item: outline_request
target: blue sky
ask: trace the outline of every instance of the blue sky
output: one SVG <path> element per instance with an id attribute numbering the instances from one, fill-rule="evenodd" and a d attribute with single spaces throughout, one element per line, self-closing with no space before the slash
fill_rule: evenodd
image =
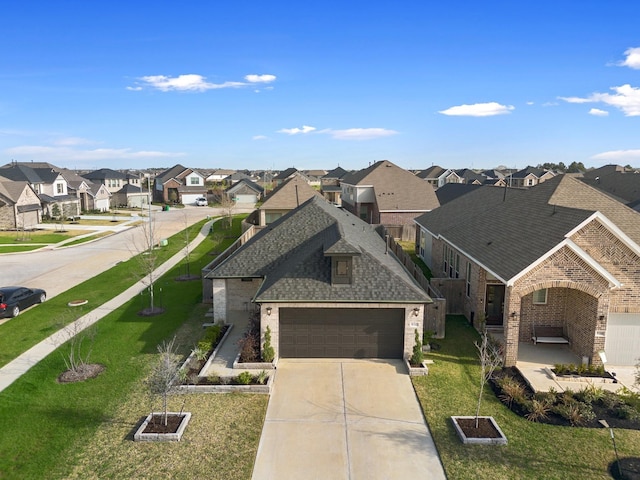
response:
<path id="1" fill-rule="evenodd" d="M 450 168 L 521 168 L 546 162 L 582 162 L 588 167 L 611 163 L 640 165 L 640 1 L 477 1 L 336 2 L 100 1 L 7 2 L 0 8 L 3 30 L 0 46 L 0 161 L 47 161 L 60 166 L 79 169 L 168 167 L 178 163 L 196 168 L 303 169 L 362 168 L 385 158 L 404 168 L 421 169 L 434 164 Z"/>

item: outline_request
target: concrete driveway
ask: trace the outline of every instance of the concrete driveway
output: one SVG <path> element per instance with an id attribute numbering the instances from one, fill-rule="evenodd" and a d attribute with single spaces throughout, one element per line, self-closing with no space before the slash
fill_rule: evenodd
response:
<path id="1" fill-rule="evenodd" d="M 275 479 L 342 479 L 359 480 L 418 478 L 442 479 L 446 478 L 437 452 L 403 363 L 398 360 L 314 360 L 280 360 L 277 367 L 274 388 L 269 402 L 252 478 L 256 480 Z"/>

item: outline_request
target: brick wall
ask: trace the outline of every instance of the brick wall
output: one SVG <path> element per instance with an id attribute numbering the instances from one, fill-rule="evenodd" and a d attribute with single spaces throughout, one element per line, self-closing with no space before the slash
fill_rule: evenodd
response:
<path id="1" fill-rule="evenodd" d="M 424 212 L 379 212 L 380 219 L 380 223 L 386 225 L 412 225 L 414 224 L 413 220 Z"/>

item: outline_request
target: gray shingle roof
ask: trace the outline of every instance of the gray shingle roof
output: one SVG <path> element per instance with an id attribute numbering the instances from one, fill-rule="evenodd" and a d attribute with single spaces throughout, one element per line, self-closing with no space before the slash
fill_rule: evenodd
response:
<path id="1" fill-rule="evenodd" d="M 612 221 L 637 243 L 640 239 L 640 215 L 627 207 L 570 176 L 561 175 L 529 189 L 506 189 L 496 187 L 484 186 L 417 218 L 416 222 L 435 235 L 439 235 L 454 246 L 473 258 L 504 280 L 508 280 L 526 268 L 565 239 L 565 235 L 598 210 Z"/>
<path id="2" fill-rule="evenodd" d="M 258 233 L 209 274 L 208 278 L 258 277 L 264 280 L 255 298 L 256 302 L 358 302 L 371 303 L 386 302 L 421 303 L 430 302 L 428 295 L 419 287 L 392 253 L 387 253 L 385 241 L 378 235 L 373 227 L 346 211 L 331 205 L 316 196 Z M 331 285 L 331 254 L 353 254 L 353 283 L 349 285 Z"/>

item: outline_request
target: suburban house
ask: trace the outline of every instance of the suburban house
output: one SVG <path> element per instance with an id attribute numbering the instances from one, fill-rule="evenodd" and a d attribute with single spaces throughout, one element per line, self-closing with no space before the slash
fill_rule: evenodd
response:
<path id="1" fill-rule="evenodd" d="M 263 198 L 264 189 L 259 185 L 247 179 L 243 179 L 228 188 L 225 192 L 225 195 L 230 199 L 237 203 L 243 203 L 254 204 Z"/>
<path id="2" fill-rule="evenodd" d="M 316 196 L 321 197 L 320 193 L 311 187 L 309 185 L 303 177 L 293 175 L 288 181 L 281 184 L 270 193 L 258 209 L 259 216 L 258 225 L 263 226 L 271 224 L 290 211 L 296 208 L 309 199 Z"/>
<path id="3" fill-rule="evenodd" d="M 529 187 L 537 185 L 556 176 L 555 173 L 549 170 L 529 166 L 523 169 L 506 176 L 503 180 L 511 187 Z"/>
<path id="4" fill-rule="evenodd" d="M 160 173 L 155 177 L 154 188 L 154 200 L 159 202 L 172 203 L 193 204 L 198 197 L 206 197 L 207 189 L 205 186 L 205 180 L 203 175 L 196 171 L 178 164 L 171 168 Z"/>
<path id="5" fill-rule="evenodd" d="M 439 188 L 448 183 L 464 183 L 464 181 L 453 169 L 446 169 L 439 166 L 433 166 L 418 172 L 416 176 L 430 184 L 435 189 Z"/>
<path id="6" fill-rule="evenodd" d="M 259 312 L 262 346 L 266 329 L 270 328 L 272 343 L 277 357 L 393 358 L 408 358 L 414 345 L 415 331 L 422 332 L 424 307 L 432 301 L 392 253 L 376 228 L 344 210 L 331 205 L 319 196 L 314 196 L 302 205 L 255 234 L 204 277 L 212 281 L 214 318 L 218 321 L 225 321 L 232 310 L 254 310 Z"/>
<path id="7" fill-rule="evenodd" d="M 4 180 L 0 178 L 0 230 L 33 229 L 41 220 L 41 204 L 37 194 L 27 182 Z"/>
<path id="8" fill-rule="evenodd" d="M 211 173 L 205 178 L 206 182 L 218 183 L 224 181 L 228 177 L 236 172 L 235 170 L 225 169 L 217 169 Z"/>
<path id="9" fill-rule="evenodd" d="M 337 167 L 321 177 L 321 184 L 320 191 L 326 200 L 336 205 L 341 205 L 341 190 L 340 182 L 349 172 L 340 167 Z"/>
<path id="10" fill-rule="evenodd" d="M 108 168 L 104 168 L 81 175 L 85 178 L 94 183 L 99 183 L 104 185 L 111 194 L 115 193 L 121 190 L 123 186 L 131 184 L 140 188 L 140 177 L 132 174 L 113 170 Z"/>
<path id="11" fill-rule="evenodd" d="M 27 182 L 38 195 L 42 208 L 43 214 L 54 218 L 69 217 L 75 217 L 81 213 L 80 200 L 77 196 L 69 193 L 67 181 L 58 169 L 47 163 L 41 162 L 20 163 L 16 162 L 0 167 L 0 177 L 19 182 Z"/>
<path id="12" fill-rule="evenodd" d="M 581 180 L 586 183 L 602 191 L 619 200 L 635 210 L 640 212 L 640 174 L 632 170 L 630 171 L 621 166 L 615 165 L 606 165 L 606 166 L 586 172 Z"/>
<path id="13" fill-rule="evenodd" d="M 290 179 L 294 177 L 298 177 L 302 178 L 305 182 L 309 183 L 309 178 L 302 172 L 293 167 L 290 167 L 280 172 L 273 177 L 272 181 L 275 187 L 280 185 Z"/>
<path id="14" fill-rule="evenodd" d="M 462 312 L 479 329 L 485 326 L 503 330 L 505 339 L 505 361 L 508 367 L 517 363 L 519 344 L 540 336 L 541 331 L 553 331 L 552 342 L 568 342 L 571 350 L 577 357 L 594 364 L 601 364 L 600 351 L 604 350 L 610 365 L 634 365 L 640 349 L 640 214 L 572 176 L 561 175 L 529 189 L 481 187 L 417 218 L 417 252 L 435 275 L 456 286 L 451 295 L 462 300 Z"/>
<path id="15" fill-rule="evenodd" d="M 466 169 L 460 169 L 455 171 L 456 175 L 460 178 L 460 183 L 467 184 L 472 184 L 481 185 L 485 183 L 486 178 L 483 174 L 478 173 L 473 170 L 465 168 Z M 455 183 L 459 182 L 448 182 L 448 184 Z"/>
<path id="16" fill-rule="evenodd" d="M 341 181 L 341 199 L 343 207 L 368 223 L 375 224 L 382 224 L 386 226 L 413 225 L 413 219 L 423 213 L 437 208 L 439 204 L 433 188 L 430 184 L 422 180 L 410 172 L 399 167 L 387 160 L 377 162 L 365 169 L 344 176 Z"/>
<path id="17" fill-rule="evenodd" d="M 114 205 L 118 207 L 135 208 L 145 208 L 148 206 L 149 198 L 149 192 L 138 186 L 128 183 L 127 183 L 112 195 L 112 201 Z"/>
<path id="18" fill-rule="evenodd" d="M 68 169 L 59 169 L 60 172 L 67 182 L 67 187 L 69 195 L 74 195 L 79 199 L 81 212 L 86 212 L 91 210 L 108 211 L 111 205 L 111 195 L 106 186 L 100 183 L 95 183 L 87 179 Z"/>

